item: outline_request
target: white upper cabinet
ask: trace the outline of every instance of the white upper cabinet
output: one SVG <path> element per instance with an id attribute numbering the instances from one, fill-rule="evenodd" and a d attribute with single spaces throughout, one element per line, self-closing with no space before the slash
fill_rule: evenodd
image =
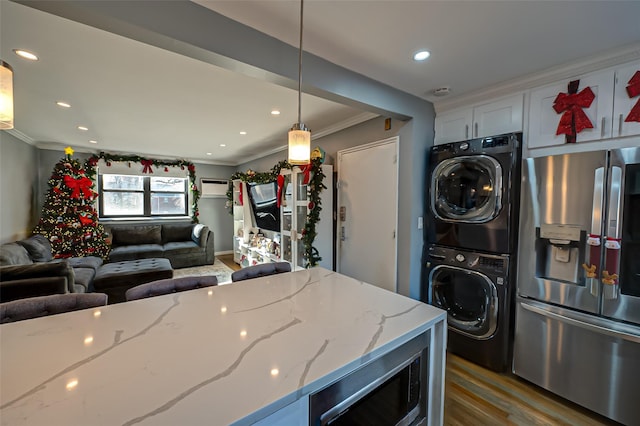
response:
<path id="1" fill-rule="evenodd" d="M 440 114 L 437 115 L 435 119 L 435 144 L 440 144 L 470 139 L 471 135 L 471 131 L 473 124 L 473 108 L 465 108 L 459 110 L 451 111 Z"/>
<path id="2" fill-rule="evenodd" d="M 576 142 L 596 141 L 616 137 L 640 134 L 640 123 L 625 123 L 624 120 L 637 98 L 630 99 L 626 92 L 626 86 L 634 72 L 640 70 L 639 63 L 623 66 L 616 70 L 610 69 L 566 80 L 562 82 L 536 89 L 531 91 L 528 142 L 529 148 L 537 148 L 565 144 L 565 134 L 555 135 L 563 112 L 557 114 L 552 105 L 559 93 L 567 93 L 567 86 L 570 81 L 579 80 L 578 94 L 589 86 L 596 97 L 588 108 L 581 108 L 589 119 L 593 128 L 583 130 L 577 134 Z"/>
<path id="3" fill-rule="evenodd" d="M 640 61 L 617 69 L 615 72 L 615 91 L 613 113 L 613 137 L 623 136 L 640 135 L 640 122 L 624 122 L 631 110 L 640 100 L 640 96 L 636 96 L 631 98 L 627 90 L 629 82 L 636 72 L 640 72 Z"/>
<path id="4" fill-rule="evenodd" d="M 510 132 L 521 131 L 523 127 L 523 93 L 504 98 L 471 107 L 445 112 L 437 115 L 435 119 L 435 144 L 440 144 L 465 140 L 473 138 L 492 136 Z"/>

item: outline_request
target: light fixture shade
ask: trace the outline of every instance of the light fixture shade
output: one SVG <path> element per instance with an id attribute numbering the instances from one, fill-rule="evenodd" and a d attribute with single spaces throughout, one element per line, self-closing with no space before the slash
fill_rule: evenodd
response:
<path id="1" fill-rule="evenodd" d="M 301 123 L 297 123 L 288 133 L 288 162 L 293 165 L 305 165 L 310 163 L 310 154 L 311 134 L 308 128 Z"/>
<path id="2" fill-rule="evenodd" d="M 13 129 L 14 127 L 13 94 L 13 70 L 11 66 L 5 62 L 0 60 L 0 129 L 4 130 Z"/>

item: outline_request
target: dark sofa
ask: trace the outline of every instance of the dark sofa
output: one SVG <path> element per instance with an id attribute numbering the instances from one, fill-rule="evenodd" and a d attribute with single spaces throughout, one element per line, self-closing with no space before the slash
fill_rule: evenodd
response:
<path id="1" fill-rule="evenodd" d="M 139 224 L 105 225 L 107 232 L 111 235 L 112 243 L 111 251 L 108 258 L 108 262 L 116 262 L 152 258 L 167 258 L 174 269 L 187 267 L 213 264 L 215 258 L 214 251 L 214 234 L 206 225 L 187 223 L 178 223 L 176 224 L 159 224 L 147 225 Z"/>
<path id="2" fill-rule="evenodd" d="M 34 235 L 28 238 L 18 241 L 4 244 L 0 246 L 0 301 L 5 302 L 22 298 L 28 297 L 67 293 L 83 293 L 93 291 L 93 280 L 98 269 L 104 263 L 101 258 L 92 256 L 79 258 L 53 259 L 50 241 L 42 235 Z"/>

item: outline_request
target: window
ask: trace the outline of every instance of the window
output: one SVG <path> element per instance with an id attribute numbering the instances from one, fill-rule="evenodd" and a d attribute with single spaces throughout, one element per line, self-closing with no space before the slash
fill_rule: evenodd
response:
<path id="1" fill-rule="evenodd" d="M 100 204 L 100 218 L 117 217 L 145 217 L 168 216 L 188 216 L 187 208 L 188 202 L 188 191 L 187 178 L 171 177 L 138 176 L 115 174 L 103 174 L 99 176 Z"/>

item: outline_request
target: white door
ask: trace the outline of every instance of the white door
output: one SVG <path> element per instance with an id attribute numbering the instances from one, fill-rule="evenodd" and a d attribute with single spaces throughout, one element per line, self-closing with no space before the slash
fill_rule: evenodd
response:
<path id="1" fill-rule="evenodd" d="M 338 272 L 391 291 L 397 292 L 396 249 L 396 240 L 398 196 L 398 166 L 397 159 L 399 138 L 395 137 L 338 152 L 338 180 L 337 263 L 336 268 Z"/>

